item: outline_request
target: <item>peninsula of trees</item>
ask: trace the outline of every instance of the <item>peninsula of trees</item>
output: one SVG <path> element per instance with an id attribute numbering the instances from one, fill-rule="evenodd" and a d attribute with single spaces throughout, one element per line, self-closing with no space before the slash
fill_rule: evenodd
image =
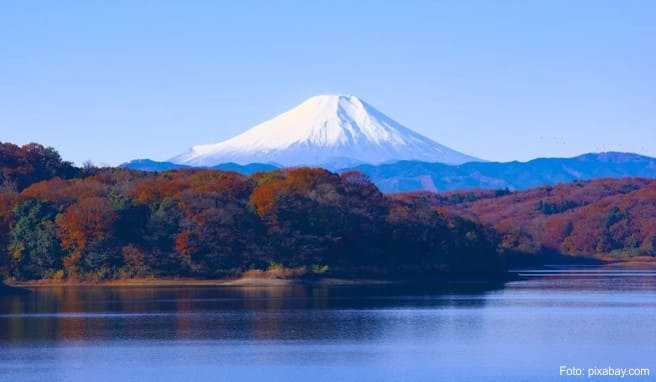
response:
<path id="1" fill-rule="evenodd" d="M 21 147 L 3 143 L 0 147 L 0 265 L 5 276 L 21 280 L 48 279 L 108 279 L 142 277 L 176 277 L 219 278 L 237 276 L 247 271 L 280 268 L 304 269 L 307 273 L 348 277 L 396 277 L 473 274 L 497 275 L 504 269 L 497 236 L 494 230 L 472 220 L 460 217 L 426 203 L 422 198 L 397 198 L 384 195 L 360 173 L 335 174 L 320 168 L 285 169 L 244 176 L 236 173 L 213 170 L 184 169 L 157 173 L 111 168 L 77 168 L 62 160 L 53 149 L 34 144 Z"/>
<path id="2" fill-rule="evenodd" d="M 445 193 L 417 193 L 383 194 L 363 175 L 354 171 L 338 174 L 319 168 L 280 169 L 246 175 L 211 169 L 179 169 L 155 173 L 116 168 L 76 167 L 62 160 L 55 150 L 34 143 L 20 147 L 4 142 L 0 146 L 0 271 L 3 277 L 19 280 L 60 279 L 83 279 L 98 280 L 155 277 L 220 278 L 235 277 L 252 270 L 295 269 L 306 275 L 350 277 L 429 277 L 471 275 L 499 276 L 507 266 L 559 256 L 566 259 L 604 259 L 656 256 L 656 181 L 636 178 L 577 182 L 517 192 L 474 190 Z"/>

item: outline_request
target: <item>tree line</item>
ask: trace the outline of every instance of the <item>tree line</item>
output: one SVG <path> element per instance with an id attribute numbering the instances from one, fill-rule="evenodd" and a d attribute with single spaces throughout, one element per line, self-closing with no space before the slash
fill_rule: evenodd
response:
<path id="1" fill-rule="evenodd" d="M 452 274 L 497 274 L 503 270 L 504 264 L 496 231 L 472 219 L 462 217 L 417 195 L 394 196 L 384 195 L 362 174 L 354 172 L 336 174 L 320 168 L 286 169 L 244 176 L 236 173 L 213 170 L 189 169 L 152 173 L 116 168 L 78 168 L 62 160 L 55 150 L 36 144 L 21 146 L 2 143 L 0 149 L 0 268 L 4 276 L 18 279 L 75 278 L 109 279 L 141 277 L 191 277 L 214 278 L 237 276 L 249 270 L 265 270 L 274 267 L 301 268 L 312 274 L 395 277 Z"/>

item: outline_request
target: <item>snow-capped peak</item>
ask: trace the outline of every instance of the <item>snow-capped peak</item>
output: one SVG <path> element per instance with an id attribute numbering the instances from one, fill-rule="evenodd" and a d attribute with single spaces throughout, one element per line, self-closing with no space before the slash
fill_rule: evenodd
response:
<path id="1" fill-rule="evenodd" d="M 403 160 L 418 160 L 458 164 L 477 159 L 450 149 L 404 127 L 353 95 L 319 95 L 308 99 L 296 107 L 248 130 L 241 134 L 220 143 L 194 146 L 185 153 L 170 160 L 175 163 L 202 166 L 209 166 L 227 162 L 244 164 L 256 162 L 275 163 L 285 166 L 311 165 L 316 166 L 335 161 L 351 160 L 355 162 L 375 163 Z"/>

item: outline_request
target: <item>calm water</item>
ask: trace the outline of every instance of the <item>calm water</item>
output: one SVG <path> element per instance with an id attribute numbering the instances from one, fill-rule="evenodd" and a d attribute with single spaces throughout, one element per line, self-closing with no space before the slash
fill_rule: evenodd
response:
<path id="1" fill-rule="evenodd" d="M 566 380 L 558 375 L 561 364 L 583 367 L 648 367 L 656 375 L 656 271 L 607 271 L 602 269 L 578 268 L 554 271 L 524 271 L 527 280 L 510 282 L 496 289 L 454 288 L 449 290 L 405 287 L 294 287 L 272 288 L 223 287 L 125 287 L 40 289 L 28 296 L 0 297 L 0 381 L 210 380 L 217 381 L 259 380 L 343 381 L 424 380 L 428 381 L 517 380 Z"/>

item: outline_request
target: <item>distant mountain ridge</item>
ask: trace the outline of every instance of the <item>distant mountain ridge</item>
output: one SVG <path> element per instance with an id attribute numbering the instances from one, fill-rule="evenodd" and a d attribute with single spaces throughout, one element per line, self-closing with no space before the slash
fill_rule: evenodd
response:
<path id="1" fill-rule="evenodd" d="M 156 161 L 148 159 L 137 159 L 127 162 L 123 163 L 118 167 L 123 168 L 127 168 L 135 170 L 156 172 L 187 168 L 191 168 L 191 166 L 182 165 L 169 162 L 165 161 Z"/>
<path id="2" fill-rule="evenodd" d="M 656 159 L 632 153 L 608 152 L 586 154 L 571 158 L 540 158 L 525 162 L 472 162 L 455 166 L 415 161 L 402 161 L 394 163 L 378 165 L 361 165 L 350 168 L 366 174 L 383 192 L 402 192 L 422 190 L 435 191 L 448 191 L 471 188 L 522 190 L 534 187 L 570 182 L 577 180 L 589 180 L 603 178 L 637 177 L 656 178 Z"/>
<path id="3" fill-rule="evenodd" d="M 471 162 L 456 166 L 418 161 L 404 161 L 375 165 L 363 164 L 340 169 L 340 162 L 334 162 L 330 170 L 342 172 L 354 170 L 364 173 L 384 192 L 437 191 L 450 191 L 464 189 L 500 189 L 519 190 L 580 180 L 589 180 L 603 178 L 639 177 L 656 178 L 656 158 L 629 153 L 609 152 L 605 153 L 590 153 L 571 158 L 540 158 L 525 162 Z M 146 171 L 162 171 L 191 167 L 168 162 L 159 162 L 148 160 L 136 160 L 120 165 L 122 167 Z M 247 175 L 260 171 L 272 171 L 280 168 L 271 164 L 252 163 L 247 165 L 241 165 L 234 163 L 224 163 L 210 168 L 227 171 L 233 171 Z"/>
<path id="4" fill-rule="evenodd" d="M 135 170 L 156 172 L 180 169 L 184 169 L 195 168 L 191 166 L 182 165 L 164 161 L 155 161 L 148 159 L 139 159 L 121 164 L 119 167 L 123 168 L 127 168 Z M 256 172 L 263 172 L 277 170 L 279 167 L 271 164 L 253 163 L 242 165 L 234 163 L 223 163 L 215 166 L 207 167 L 212 169 L 226 171 L 233 171 L 245 175 L 249 175 Z"/>
<path id="5" fill-rule="evenodd" d="M 299 105 L 232 138 L 218 143 L 198 145 L 171 159 L 172 163 L 196 166 L 211 166 L 227 162 L 242 164 L 251 163 L 276 163 L 286 167 L 299 166 L 331 167 L 335 163 L 367 163 L 376 164 L 402 160 L 417 160 L 455 164 L 480 160 L 444 146 L 398 123 L 366 102 L 352 95 L 320 95 L 308 99 Z"/>

